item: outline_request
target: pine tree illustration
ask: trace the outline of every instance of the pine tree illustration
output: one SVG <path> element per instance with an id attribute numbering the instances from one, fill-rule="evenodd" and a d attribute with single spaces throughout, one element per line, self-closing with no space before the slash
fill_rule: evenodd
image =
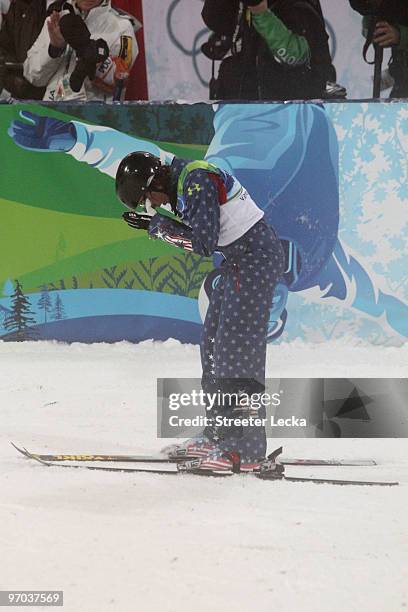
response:
<path id="1" fill-rule="evenodd" d="M 51 312 L 52 308 L 52 303 L 49 294 L 47 285 L 43 285 L 42 287 L 42 291 L 41 296 L 38 302 L 38 307 L 44 311 L 44 323 L 47 323 L 47 314 Z"/>
<path id="2" fill-rule="evenodd" d="M 0 312 L 0 328 L 5 326 L 5 322 L 8 315 L 6 310 L 1 309 Z"/>
<path id="3" fill-rule="evenodd" d="M 56 296 L 52 315 L 54 320 L 61 320 L 66 318 L 64 306 L 59 294 L 56 294 Z"/>
<path id="4" fill-rule="evenodd" d="M 30 310 L 31 304 L 28 298 L 24 295 L 22 287 L 18 280 L 15 280 L 16 286 L 11 298 L 12 300 L 12 308 L 11 312 L 6 318 L 4 324 L 6 330 L 11 333 L 8 339 L 18 341 L 22 341 L 34 338 L 37 333 L 30 326 L 35 323 L 35 319 L 31 315 L 34 313 Z"/>

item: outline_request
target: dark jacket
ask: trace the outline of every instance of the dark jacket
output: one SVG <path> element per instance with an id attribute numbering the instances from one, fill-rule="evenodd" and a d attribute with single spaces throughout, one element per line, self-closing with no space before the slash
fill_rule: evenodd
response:
<path id="1" fill-rule="evenodd" d="M 330 80 L 331 60 L 328 45 L 328 38 L 319 4 L 313 0 L 269 0 L 269 7 L 274 19 L 278 18 L 283 26 L 287 28 L 287 34 L 279 32 L 279 44 L 286 39 L 289 45 L 296 38 L 303 49 L 302 55 L 294 58 L 292 63 L 285 61 L 285 42 L 277 49 L 273 49 L 274 32 L 280 29 L 274 25 L 271 15 L 264 14 L 253 18 L 252 23 L 242 18 L 241 26 L 242 50 L 223 60 L 220 66 L 217 95 L 218 99 L 275 100 L 323 98 L 325 93 L 326 81 Z M 219 21 L 213 18 L 213 25 L 220 31 Z M 209 14 L 207 10 L 207 24 L 211 28 L 208 21 Z M 307 56 L 304 50 L 306 40 Z M 281 51 L 283 57 L 279 57 Z"/>
<path id="2" fill-rule="evenodd" d="M 28 51 L 36 40 L 41 30 L 45 20 L 46 14 L 46 0 L 12 0 L 8 14 L 4 18 L 0 32 L 0 50 L 8 62 L 24 63 Z M 5 78 L 4 87 L 10 92 L 13 97 L 23 99 L 42 99 L 44 94 L 44 89 L 33 86 L 15 72 L 9 71 Z"/>
<path id="3" fill-rule="evenodd" d="M 401 41 L 399 45 L 392 47 L 392 54 L 389 66 L 390 73 L 394 79 L 394 85 L 390 95 L 391 98 L 404 98 L 408 97 L 408 8 L 406 0 L 383 0 L 376 9 L 370 7 L 370 3 L 365 0 L 350 0 L 351 7 L 365 17 L 364 24 L 365 29 L 370 30 L 370 19 L 374 19 L 375 23 L 379 19 L 384 20 L 400 29 Z"/>
<path id="4" fill-rule="evenodd" d="M 395 23 L 400 23 L 403 25 L 408 25 L 408 8 L 406 0 L 382 0 L 378 7 L 373 4 L 371 4 L 369 0 L 349 0 L 352 8 L 364 16 L 369 15 L 375 15 L 380 18 Z"/>

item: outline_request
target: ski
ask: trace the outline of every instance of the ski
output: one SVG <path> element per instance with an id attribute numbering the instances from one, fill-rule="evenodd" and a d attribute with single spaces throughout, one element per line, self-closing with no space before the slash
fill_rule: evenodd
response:
<path id="1" fill-rule="evenodd" d="M 350 480 L 332 479 L 316 478 L 300 477 L 284 476 L 284 480 L 292 482 L 312 482 L 316 484 L 323 484 L 344 485 L 367 486 L 398 486 L 400 482 L 396 481 L 368 481 Z"/>
<path id="2" fill-rule="evenodd" d="M 282 458 L 281 463 L 285 465 L 306 466 L 376 466 L 377 464 L 374 459 L 312 459 L 290 458 Z"/>
<path id="3" fill-rule="evenodd" d="M 143 467 L 136 468 L 101 466 L 90 465 L 70 463 L 68 464 L 64 464 L 46 461 L 35 455 L 31 455 L 27 450 L 26 456 L 45 466 L 52 467 L 75 469 L 82 469 L 98 471 L 110 472 L 133 473 L 142 473 L 165 474 L 171 474 L 176 475 L 179 473 L 176 465 L 174 469 L 156 468 L 141 468 Z"/>
<path id="4" fill-rule="evenodd" d="M 391 481 L 372 481 L 346 480 L 326 478 L 302 477 L 297 477 L 287 476 L 282 472 L 271 469 L 271 467 L 281 464 L 274 464 L 274 459 L 269 462 L 274 465 L 268 466 L 266 461 L 266 467 L 259 471 L 239 473 L 232 471 L 195 470 L 193 466 L 195 462 L 190 462 L 191 467 L 187 467 L 186 464 L 178 463 L 168 468 L 148 467 L 122 467 L 100 466 L 70 463 L 64 464 L 44 460 L 24 449 L 23 454 L 27 457 L 47 467 L 90 470 L 96 471 L 130 473 L 146 473 L 162 475 L 195 475 L 205 477 L 225 477 L 236 476 L 255 477 L 262 480 L 282 480 L 290 482 L 296 482 L 322 484 L 366 486 L 396 486 L 400 483 Z"/>
<path id="5" fill-rule="evenodd" d="M 33 453 L 19 447 L 11 441 L 12 446 L 19 452 L 26 456 L 28 455 L 37 457 L 45 461 L 54 462 L 65 462 L 69 461 L 84 462 L 111 462 L 134 463 L 152 463 L 161 464 L 174 463 L 185 460 L 185 458 L 176 459 L 160 455 L 124 455 L 100 453 L 88 454 L 73 453 L 45 454 Z M 373 466 L 377 465 L 376 461 L 372 459 L 307 459 L 284 457 L 279 462 L 284 465 L 303 466 Z"/>
<path id="6" fill-rule="evenodd" d="M 164 456 L 134 455 L 101 454 L 97 453 L 91 454 L 67 453 L 51 454 L 46 454 L 34 453 L 18 446 L 12 442 L 10 442 L 15 449 L 22 454 L 31 458 L 35 457 L 45 461 L 54 462 L 76 461 L 79 462 L 112 462 L 161 463 L 174 463 L 174 461 Z"/>

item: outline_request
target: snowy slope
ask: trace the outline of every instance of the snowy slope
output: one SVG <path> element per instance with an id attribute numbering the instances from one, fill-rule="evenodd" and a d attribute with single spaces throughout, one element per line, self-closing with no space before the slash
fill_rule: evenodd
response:
<path id="1" fill-rule="evenodd" d="M 64 589 L 64 609 L 71 612 L 216 610 L 300 612 L 326 612 L 399 610 L 408 606 L 408 532 L 405 520 L 408 500 L 408 453 L 406 439 L 351 440 L 297 439 L 270 441 L 275 445 L 284 443 L 286 454 L 309 456 L 375 457 L 382 464 L 375 468 L 302 468 L 302 475 L 327 474 L 343 477 L 400 479 L 400 488 L 348 488 L 285 483 L 271 483 L 237 477 L 226 481 L 183 477 L 101 473 L 44 467 L 25 460 L 8 445 L 11 439 L 33 450 L 92 452 L 138 452 L 158 450 L 166 441 L 156 439 L 156 377 L 200 377 L 199 348 L 168 341 L 164 343 L 101 345 L 60 345 L 52 343 L 0 344 L 0 460 L 0 544 L 1 558 L 0 589 Z M 269 348 L 268 376 L 400 377 L 408 375 L 408 348 L 348 347 L 342 344 L 307 347 L 299 343 Z"/>

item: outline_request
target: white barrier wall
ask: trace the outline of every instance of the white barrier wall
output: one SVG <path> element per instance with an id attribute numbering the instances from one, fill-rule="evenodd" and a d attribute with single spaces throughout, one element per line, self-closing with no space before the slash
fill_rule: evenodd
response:
<path id="1" fill-rule="evenodd" d="M 0 25 L 1 27 L 3 15 L 5 15 L 8 11 L 10 3 L 10 0 L 0 0 Z"/>

